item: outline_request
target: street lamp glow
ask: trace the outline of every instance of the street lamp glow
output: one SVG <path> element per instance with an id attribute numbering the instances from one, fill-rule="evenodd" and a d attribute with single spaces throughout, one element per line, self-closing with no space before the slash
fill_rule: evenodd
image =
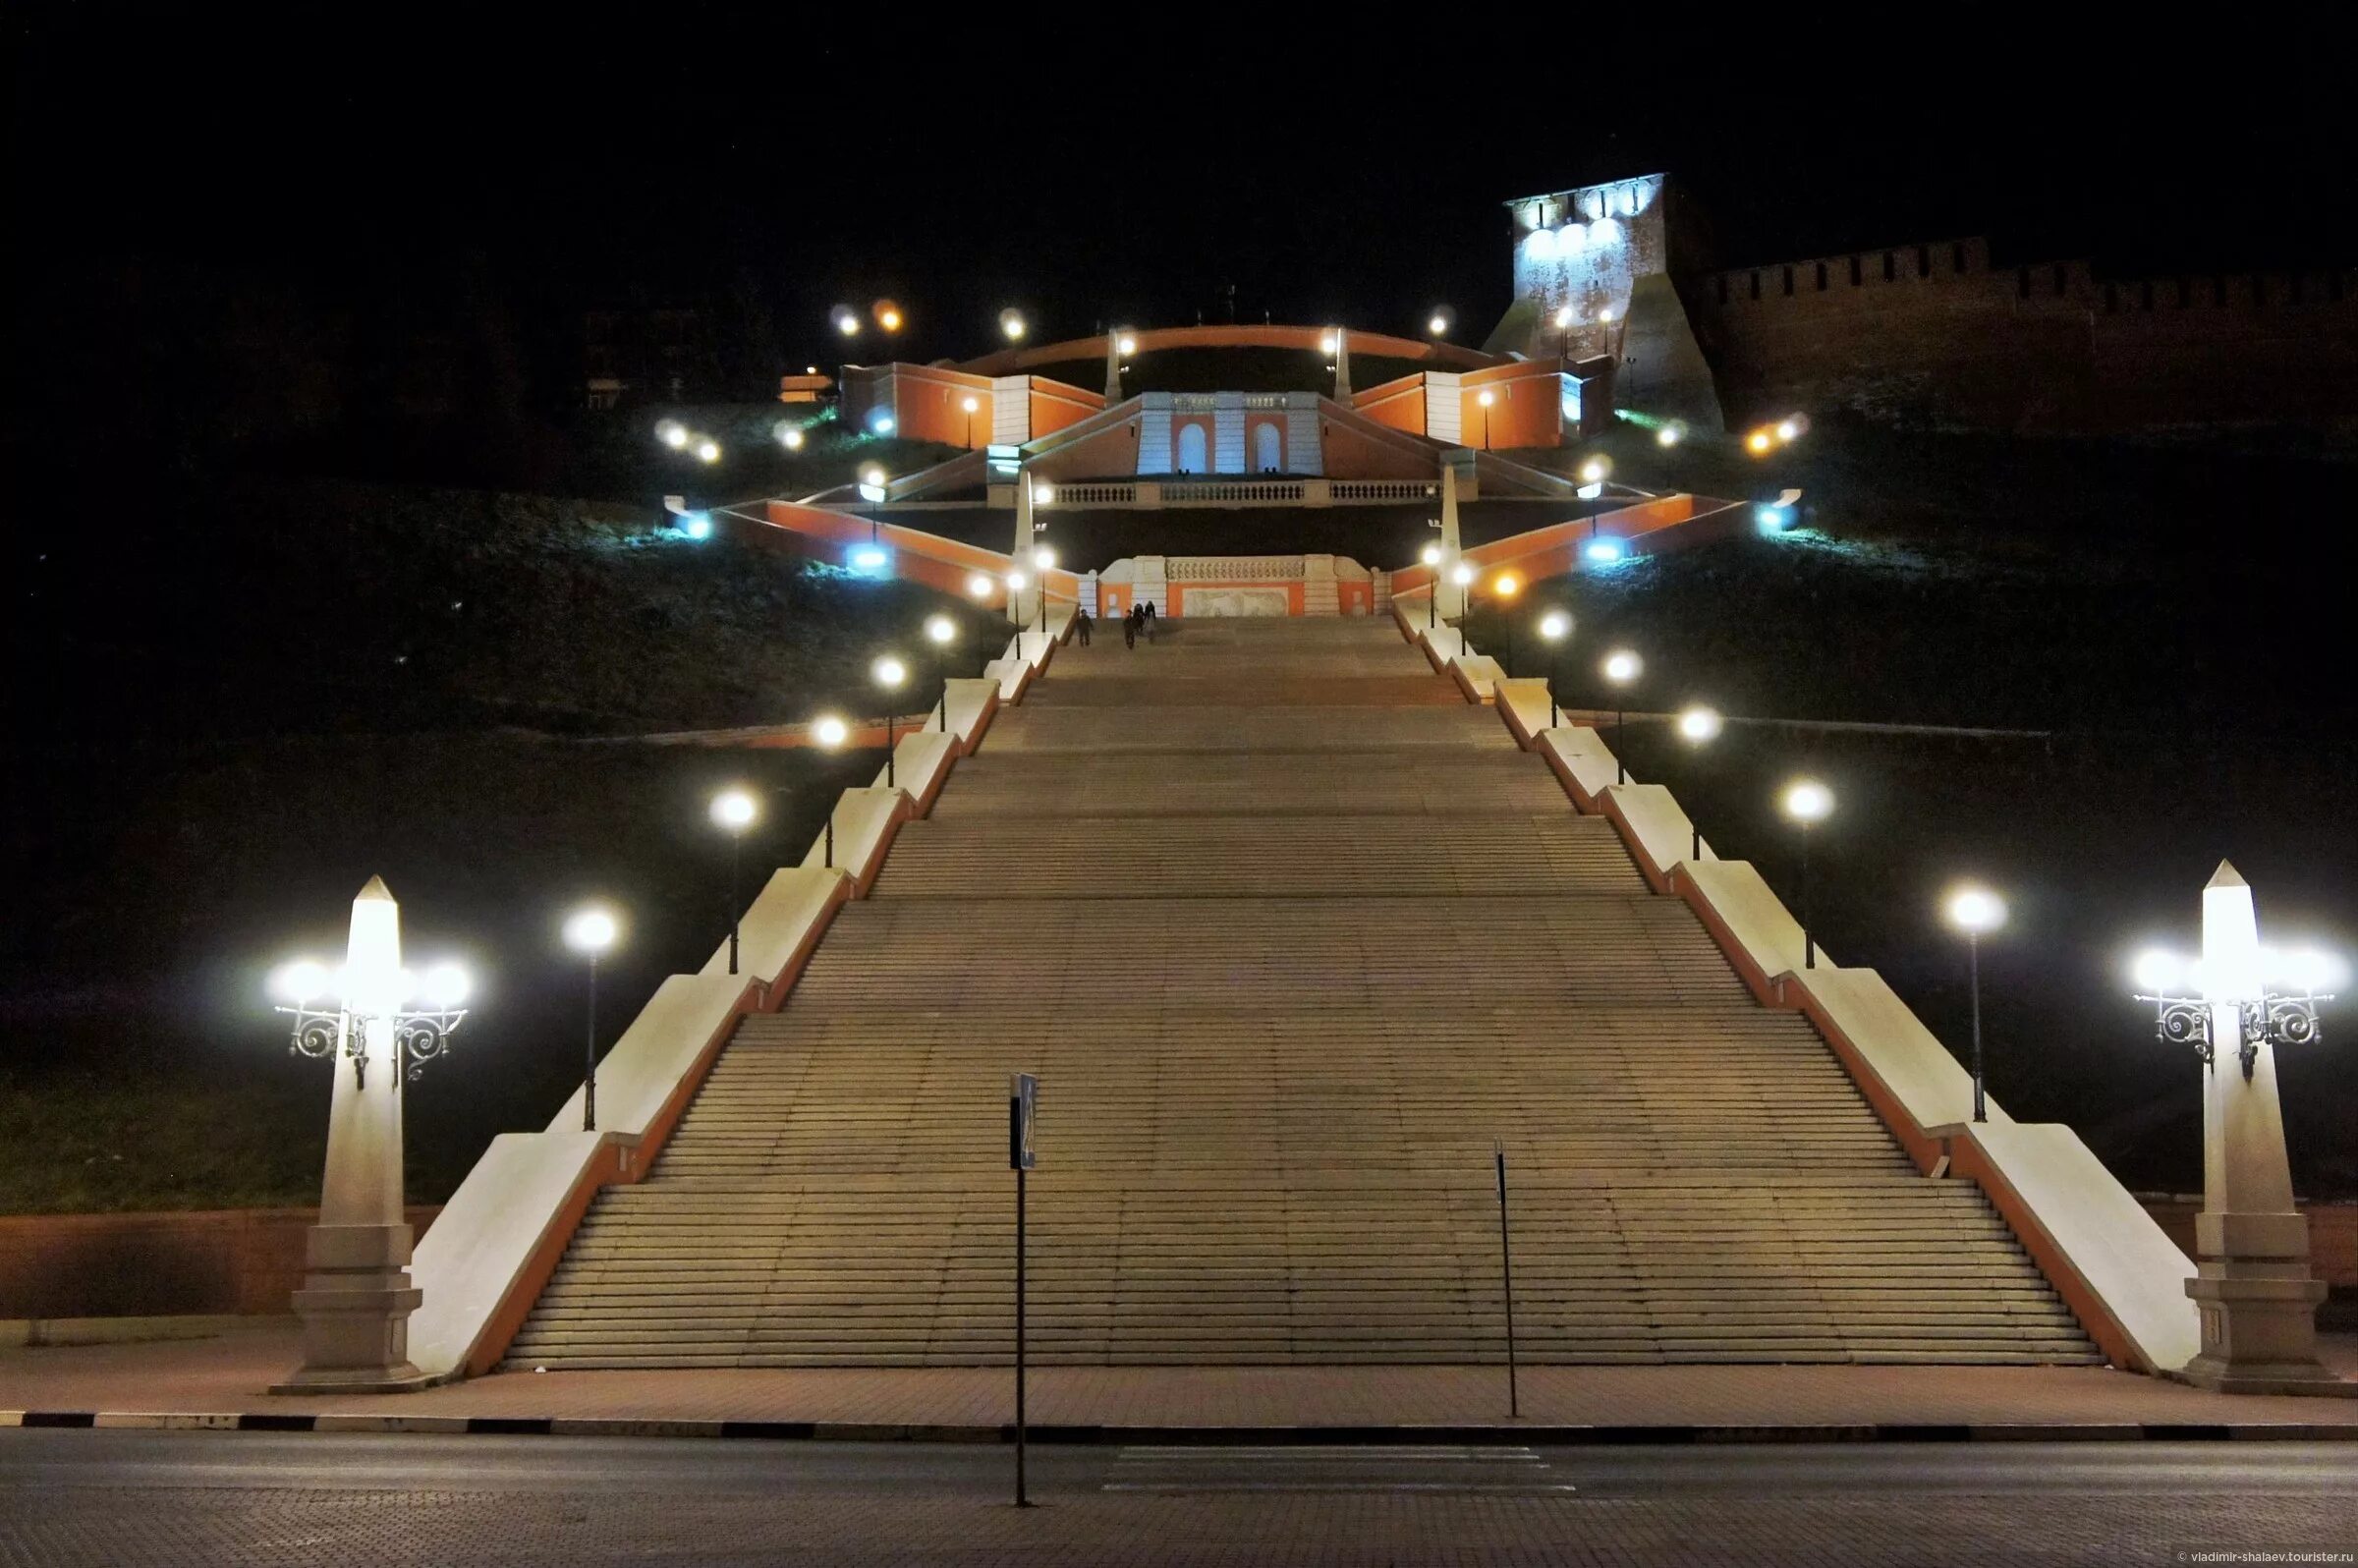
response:
<path id="1" fill-rule="evenodd" d="M 857 311 L 847 305 L 837 305 L 831 309 L 830 318 L 838 333 L 847 338 L 857 336 L 861 329 L 861 319 Z"/>
<path id="2" fill-rule="evenodd" d="M 936 645 L 946 645 L 955 640 L 957 633 L 956 624 L 947 615 L 935 614 L 926 619 L 924 626 L 926 637 Z"/>
<path id="3" fill-rule="evenodd" d="M 816 719 L 812 726 L 813 740 L 823 749 L 832 751 L 844 745 L 849 737 L 849 724 L 838 715 L 828 714 Z"/>
<path id="4" fill-rule="evenodd" d="M 788 422 L 782 422 L 777 430 L 777 436 L 783 448 L 788 451 L 801 451 L 806 441 L 805 432 L 801 426 Z"/>
<path id="5" fill-rule="evenodd" d="M 1019 569 L 1010 571 L 1006 576 L 1007 585 L 1011 591 L 1020 592 L 1028 586 L 1029 580 L 1026 574 Z"/>
<path id="6" fill-rule="evenodd" d="M 1716 738 L 1723 730 L 1723 717 L 1714 709 L 1707 705 L 1695 704 L 1682 711 L 1677 722 L 1678 733 L 1689 743 L 1702 744 Z"/>
<path id="7" fill-rule="evenodd" d="M 1579 471 L 1579 476 L 1585 484 L 1600 484 L 1609 471 L 1609 465 L 1600 458 L 1593 458 L 1583 463 Z"/>
<path id="8" fill-rule="evenodd" d="M 1656 444 L 1666 448 L 1677 445 L 1683 438 L 1683 427 L 1675 422 L 1667 422 L 1658 428 L 1656 435 Z"/>
<path id="9" fill-rule="evenodd" d="M 1440 543 L 1434 542 L 1424 546 L 1420 554 L 1421 561 L 1427 566 L 1437 567 L 1444 557 L 1444 551 Z"/>
<path id="10" fill-rule="evenodd" d="M 1952 890 L 1945 902 L 1946 919 L 1959 929 L 1977 935 L 1995 929 L 2005 922 L 2006 905 L 1996 894 L 1981 886 L 1969 884 Z"/>
<path id="11" fill-rule="evenodd" d="M 1052 484 L 1042 482 L 1035 484 L 1033 491 L 1033 499 L 1036 505 L 1046 505 L 1053 501 L 1054 491 Z"/>
<path id="12" fill-rule="evenodd" d="M 1435 311 L 1429 319 L 1427 325 L 1429 334 L 1436 338 L 1444 335 L 1448 331 L 1449 321 L 1443 313 Z"/>
<path id="13" fill-rule="evenodd" d="M 1600 323 L 1608 324 L 1615 319 L 1615 311 L 1609 305 L 1600 308 L 1599 312 L 1599 319 Z"/>
<path id="14" fill-rule="evenodd" d="M 897 657 L 889 654 L 878 657 L 871 665 L 870 674 L 874 682 L 887 690 L 897 690 L 907 678 L 906 665 Z"/>
<path id="15" fill-rule="evenodd" d="M 881 490 L 886 486 L 888 476 L 885 470 L 878 464 L 870 463 L 863 466 L 859 471 L 858 475 L 861 485 Z"/>
<path id="16" fill-rule="evenodd" d="M 1116 347 L 1119 353 L 1124 356 L 1129 356 L 1137 353 L 1137 339 L 1132 335 L 1124 333 L 1118 338 Z"/>
<path id="17" fill-rule="evenodd" d="M 1776 439 L 1780 442 L 1788 443 L 1796 439 L 1801 432 L 1801 423 L 1796 418 L 1789 417 L 1775 423 L 1773 429 Z"/>
<path id="18" fill-rule="evenodd" d="M 695 451 L 697 457 L 702 461 L 708 464 L 717 462 L 722 454 L 722 449 L 717 442 L 707 437 L 698 442 Z"/>
<path id="19" fill-rule="evenodd" d="M 1558 642 L 1569 634 L 1573 627 L 1572 616 L 1559 609 L 1547 611 L 1541 619 L 1538 626 L 1539 634 L 1547 642 Z"/>
<path id="20" fill-rule="evenodd" d="M 1462 588 L 1470 585 L 1475 581 L 1477 574 L 1474 568 L 1469 564 L 1461 562 L 1453 570 L 1451 576 L 1453 584 Z"/>
<path id="21" fill-rule="evenodd" d="M 2154 948 L 2139 953 L 2130 966 L 2133 982 L 2148 992 L 2164 996 L 2175 995 L 2183 989 L 2188 980 L 2188 966 L 2178 956 L 2163 949 Z"/>
<path id="22" fill-rule="evenodd" d="M 1579 312 L 1572 307 L 1566 306 L 1558 308 L 1554 316 L 1554 324 L 1560 329 L 1566 329 L 1580 320 Z"/>
<path id="23" fill-rule="evenodd" d="M 665 446 L 675 450 L 683 448 L 689 443 L 690 435 L 686 427 L 676 420 L 665 420 L 658 422 L 654 428 L 658 440 Z"/>
<path id="24" fill-rule="evenodd" d="M 1496 596 L 1502 598 L 1512 598 L 1520 591 L 1521 580 L 1513 573 L 1503 573 L 1493 580 L 1492 590 Z"/>
<path id="25" fill-rule="evenodd" d="M 887 332 L 897 332 L 903 325 L 903 314 L 898 306 L 888 301 L 879 301 L 874 309 L 875 320 Z"/>
<path id="26" fill-rule="evenodd" d="M 961 405 L 962 411 L 970 416 L 978 412 L 980 405 L 977 399 L 971 395 L 964 398 Z"/>
<path id="27" fill-rule="evenodd" d="M 1034 565 L 1043 573 L 1057 565 L 1057 553 L 1049 546 L 1043 544 L 1035 546 L 1033 553 Z"/>
<path id="28" fill-rule="evenodd" d="M 281 966 L 273 972 L 268 984 L 271 992 L 283 1001 L 303 1007 L 329 994 L 334 984 L 334 978 L 326 966 L 314 960 L 300 959 Z"/>
<path id="29" fill-rule="evenodd" d="M 711 819 L 718 825 L 733 832 L 741 831 L 752 824 L 758 812 L 757 805 L 752 795 L 741 789 L 730 789 L 722 792 L 714 797 L 710 805 Z"/>
<path id="30" fill-rule="evenodd" d="M 1789 784 L 1781 799 L 1781 810 L 1792 819 L 1806 825 L 1825 819 L 1833 809 L 1833 796 L 1825 786 L 1814 780 L 1804 779 Z"/>
<path id="31" fill-rule="evenodd" d="M 1329 333 L 1322 336 L 1320 340 L 1320 348 L 1322 353 L 1330 356 L 1337 352 L 1338 340 L 1335 334 Z"/>
<path id="32" fill-rule="evenodd" d="M 1477 399 L 1479 406 L 1487 409 L 1492 406 L 1494 402 L 1494 394 L 1490 390 L 1486 388 L 1479 393 Z"/>
<path id="33" fill-rule="evenodd" d="M 998 323 L 1003 335 L 1011 341 L 1021 341 L 1026 335 L 1029 326 L 1022 313 L 1013 308 L 1000 311 Z"/>
<path id="34" fill-rule="evenodd" d="M 563 928 L 563 936 L 567 945 L 576 951 L 591 955 L 601 954 L 612 946 L 619 932 L 619 924 L 613 915 L 605 909 L 592 906 L 578 911 L 567 920 Z"/>
<path id="35" fill-rule="evenodd" d="M 471 990 L 471 977 L 464 967 L 452 961 L 443 961 L 428 967 L 418 980 L 415 987 L 416 995 L 429 1010 L 455 1010 L 465 1002 Z"/>
<path id="36" fill-rule="evenodd" d="M 1774 443 L 1771 433 L 1766 429 L 1758 429 L 1747 435 L 1745 443 L 1747 450 L 1754 455 L 1763 455 L 1769 451 Z"/>
<path id="37" fill-rule="evenodd" d="M 993 581 L 987 574 L 978 572 L 971 575 L 967 581 L 967 589 L 971 595 L 979 599 L 985 599 L 992 593 L 994 586 Z"/>
<path id="38" fill-rule="evenodd" d="M 1643 661 L 1634 651 L 1619 649 L 1608 653 L 1601 665 L 1601 670 L 1606 679 L 1616 684 L 1625 686 L 1636 679 L 1643 671 Z"/>

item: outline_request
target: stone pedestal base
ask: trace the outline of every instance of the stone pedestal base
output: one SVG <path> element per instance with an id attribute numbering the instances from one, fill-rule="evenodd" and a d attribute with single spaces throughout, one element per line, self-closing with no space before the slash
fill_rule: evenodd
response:
<path id="1" fill-rule="evenodd" d="M 2171 1377 L 2211 1392 L 2358 1397 L 2358 1383 L 2338 1378 L 2316 1359 L 2314 1315 L 2328 1291 L 2324 1283 L 2308 1277 L 2266 1274 L 2255 1277 L 2223 1272 L 2236 1264 L 2206 1260 L 2203 1274 L 2186 1282 L 2186 1293 L 2196 1302 L 2201 1320 L 2202 1352 Z"/>
<path id="2" fill-rule="evenodd" d="M 414 1232 L 404 1225 L 312 1227 L 307 1238 L 306 1285 L 293 1295 L 293 1306 L 304 1327 L 305 1365 L 270 1392 L 399 1392 L 424 1387 L 434 1381 L 407 1359 L 407 1320 L 422 1298 L 407 1273 Z"/>

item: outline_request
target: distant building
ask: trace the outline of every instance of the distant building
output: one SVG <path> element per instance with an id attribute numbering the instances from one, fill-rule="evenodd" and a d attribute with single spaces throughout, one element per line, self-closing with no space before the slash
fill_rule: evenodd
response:
<path id="1" fill-rule="evenodd" d="M 612 308 L 590 310 L 584 316 L 582 362 L 584 406 L 598 411 L 648 402 L 672 403 L 701 401 L 722 391 L 721 365 L 706 313 L 693 307 L 666 306 L 647 308 Z"/>

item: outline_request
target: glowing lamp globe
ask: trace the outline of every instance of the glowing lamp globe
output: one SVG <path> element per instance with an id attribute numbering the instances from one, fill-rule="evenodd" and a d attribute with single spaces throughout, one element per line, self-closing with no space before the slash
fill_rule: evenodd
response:
<path id="1" fill-rule="evenodd" d="M 1801 426 L 1797 419 L 1789 418 L 1779 421 L 1773 428 L 1777 441 L 1789 443 L 1798 437 L 1801 432 Z"/>
<path id="2" fill-rule="evenodd" d="M 1625 649 L 1609 652 L 1600 666 L 1604 677 L 1618 685 L 1626 685 L 1638 678 L 1643 669 L 1642 659 L 1635 652 Z"/>
<path id="3" fill-rule="evenodd" d="M 875 683 L 888 690 L 897 689 L 907 679 L 906 665 L 896 656 L 886 655 L 878 658 L 872 663 L 870 673 Z"/>
<path id="4" fill-rule="evenodd" d="M 1585 484 L 1600 484 L 1608 471 L 1608 467 L 1601 459 L 1591 459 L 1583 463 L 1579 473 L 1580 477 Z"/>
<path id="5" fill-rule="evenodd" d="M 800 426 L 790 423 L 781 423 L 776 432 L 780 444 L 786 451 L 801 451 L 805 444 L 806 436 L 804 431 Z"/>
<path id="6" fill-rule="evenodd" d="M 985 574 L 977 573 L 970 575 L 966 586 L 970 594 L 979 599 L 987 598 L 993 590 L 993 580 Z"/>
<path id="7" fill-rule="evenodd" d="M 1485 409 L 1491 407 L 1494 402 L 1494 395 L 1489 389 L 1485 389 L 1478 394 L 1477 403 Z"/>
<path id="8" fill-rule="evenodd" d="M 998 323 L 1003 335 L 1011 341 L 1021 341 L 1026 335 L 1029 326 L 1022 313 L 1013 308 L 1000 311 Z"/>
<path id="9" fill-rule="evenodd" d="M 428 1007 L 438 1010 L 452 1010 L 463 1004 L 471 991 L 471 978 L 464 967 L 454 962 L 444 961 L 430 966 L 418 977 L 414 987 L 416 996 Z"/>
<path id="10" fill-rule="evenodd" d="M 980 406 L 978 400 L 971 395 L 962 400 L 962 411 L 971 416 L 978 412 Z"/>
<path id="11" fill-rule="evenodd" d="M 1133 335 L 1124 334 L 1119 337 L 1116 347 L 1119 353 L 1124 356 L 1134 355 L 1137 351 L 1137 340 Z"/>
<path id="12" fill-rule="evenodd" d="M 850 306 L 839 304 L 831 308 L 830 318 L 838 333 L 847 338 L 855 336 L 860 332 L 862 324 L 859 314 Z"/>
<path id="13" fill-rule="evenodd" d="M 903 326 L 903 313 L 896 304 L 888 300 L 880 300 L 873 305 L 872 311 L 876 323 L 887 332 L 897 332 Z"/>
<path id="14" fill-rule="evenodd" d="M 727 790 L 714 797 L 710 806 L 710 817 L 718 825 L 731 831 L 739 831 L 752 824 L 757 814 L 757 806 L 751 794 L 742 790 Z"/>
<path id="15" fill-rule="evenodd" d="M 864 485 L 881 489 L 887 483 L 887 475 L 880 465 L 871 463 L 863 466 L 859 471 L 859 480 Z"/>
<path id="16" fill-rule="evenodd" d="M 844 745 L 849 738 L 849 725 L 839 716 L 830 714 L 822 716 L 813 723 L 812 732 L 814 742 L 823 749 L 834 750 Z"/>
<path id="17" fill-rule="evenodd" d="M 659 441 L 665 446 L 675 450 L 685 448 L 690 438 L 688 430 L 676 420 L 666 420 L 658 422 L 655 427 L 655 433 Z"/>
<path id="18" fill-rule="evenodd" d="M 1610 306 L 1600 308 L 1599 314 L 1599 319 L 1600 323 L 1608 324 L 1615 319 L 1615 311 Z M 1600 234 L 1600 238 L 1605 237 Z"/>
<path id="19" fill-rule="evenodd" d="M 1675 446 L 1683 437 L 1683 428 L 1675 423 L 1666 423 L 1657 429 L 1656 439 L 1658 445 L 1665 448 Z"/>
<path id="20" fill-rule="evenodd" d="M 1420 558 L 1427 566 L 1437 566 L 1443 558 L 1444 552 L 1442 546 L 1437 543 L 1428 543 L 1421 552 Z"/>
<path id="21" fill-rule="evenodd" d="M 1043 573 L 1055 566 L 1057 561 L 1056 551 L 1045 545 L 1038 545 L 1033 552 L 1034 565 Z"/>
<path id="22" fill-rule="evenodd" d="M 956 625 L 947 615 L 935 614 L 926 619 L 924 626 L 925 633 L 928 641 L 938 645 L 946 645 L 955 640 L 957 633 Z"/>
<path id="23" fill-rule="evenodd" d="M 696 456 L 702 461 L 708 464 L 717 462 L 723 453 L 718 443 L 706 437 L 696 445 Z"/>
<path id="24" fill-rule="evenodd" d="M 1451 576 L 1454 584 L 1462 588 L 1474 583 L 1477 575 L 1475 569 L 1470 565 L 1462 562 L 1453 569 Z"/>
<path id="25" fill-rule="evenodd" d="M 1429 317 L 1428 326 L 1429 335 L 1439 337 L 1447 332 L 1449 323 L 1446 317 L 1438 312 Z"/>
<path id="26" fill-rule="evenodd" d="M 1566 306 L 1555 311 L 1554 324 L 1560 329 L 1566 329 L 1579 320 L 1579 314 L 1573 308 Z"/>
<path id="27" fill-rule="evenodd" d="M 618 923 L 610 913 L 600 908 L 588 908 L 577 912 L 568 919 L 563 928 L 564 939 L 568 946 L 579 952 L 593 955 L 602 953 L 612 946 L 618 934 Z"/>
<path id="28" fill-rule="evenodd" d="M 1046 483 L 1037 483 L 1033 490 L 1033 499 L 1036 505 L 1045 505 L 1050 503 L 1054 496 L 1053 485 Z"/>
<path id="29" fill-rule="evenodd" d="M 1572 616 L 1559 609 L 1546 612 L 1540 620 L 1538 630 L 1543 639 L 1551 642 L 1556 642 L 1569 635 L 1573 627 Z"/>
<path id="30" fill-rule="evenodd" d="M 1769 431 L 1764 429 L 1751 432 L 1746 438 L 1745 444 L 1748 451 L 1755 455 L 1766 454 L 1773 446 L 1773 437 Z"/>
<path id="31" fill-rule="evenodd" d="M 1953 890 L 1945 902 L 1945 913 L 1949 923 L 1961 930 L 1976 935 L 1995 929 L 2004 923 L 2006 912 L 2005 904 L 1995 893 L 1977 885 L 1966 885 Z"/>
<path id="32" fill-rule="evenodd" d="M 1338 339 L 1334 334 L 1330 333 L 1320 337 L 1320 348 L 1322 353 L 1332 355 L 1337 351 Z"/>
<path id="33" fill-rule="evenodd" d="M 328 995 L 333 985 L 333 978 L 326 966 L 313 960 L 302 959 L 280 966 L 271 976 L 269 985 L 271 992 L 282 1000 L 298 1006 L 306 1006 Z"/>
<path id="34" fill-rule="evenodd" d="M 2132 979 L 2138 986 L 2151 993 L 2162 995 L 2174 995 L 2182 991 L 2189 979 L 2186 964 L 2174 954 L 2161 949 L 2149 949 L 2139 954 L 2131 965 Z"/>
<path id="35" fill-rule="evenodd" d="M 1682 711 L 1677 722 L 1678 730 L 1682 738 L 1692 743 L 1701 744 L 1716 738 L 1723 729 L 1723 718 L 1717 711 L 1706 705 L 1697 704 Z"/>
<path id="36" fill-rule="evenodd" d="M 1793 782 L 1785 791 L 1781 803 L 1782 810 L 1789 817 L 1806 825 L 1825 819 L 1832 811 L 1833 799 L 1830 790 L 1821 783 L 1807 779 Z"/>
<path id="37" fill-rule="evenodd" d="M 1493 582 L 1493 593 L 1499 597 L 1510 598 L 1517 594 L 1522 585 L 1520 579 L 1512 573 L 1499 575 Z"/>
<path id="38" fill-rule="evenodd" d="M 1026 574 L 1020 570 L 1015 570 L 1008 573 L 1006 579 L 1009 588 L 1014 591 L 1021 591 L 1028 584 L 1029 580 Z"/>

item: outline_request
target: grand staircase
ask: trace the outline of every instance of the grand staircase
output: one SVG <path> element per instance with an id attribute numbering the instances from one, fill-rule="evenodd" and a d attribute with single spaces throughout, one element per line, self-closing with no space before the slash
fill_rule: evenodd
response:
<path id="1" fill-rule="evenodd" d="M 2098 1353 L 1973 1186 L 1919 1177 L 1806 1021 L 1757 1006 L 1687 907 L 1650 892 L 1605 820 L 1581 816 L 1488 710 L 1466 705 L 1382 620 L 1166 623 L 1152 644 L 1070 647 L 953 775 L 930 817 L 905 826 L 870 898 L 842 911 L 781 1012 L 746 1019 L 646 1180 L 602 1195 L 507 1357 L 510 1368 L 984 1365 L 1011 1356 L 1012 1182 L 1005 1159 L 1006 1074 L 1039 1074 L 1040 1165 L 1031 1181 L 1031 1317 L 1038 1360 L 1073 1364 L 1465 1363 L 1504 1355 L 1493 1140 L 1510 1164 L 1518 1348 L 1532 1362 L 2097 1363 Z"/>

